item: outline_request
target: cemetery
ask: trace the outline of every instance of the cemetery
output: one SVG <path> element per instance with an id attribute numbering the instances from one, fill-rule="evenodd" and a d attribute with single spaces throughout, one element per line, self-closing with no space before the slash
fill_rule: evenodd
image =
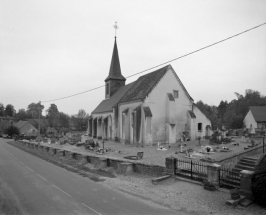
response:
<path id="1" fill-rule="evenodd" d="M 230 205 L 235 205 L 246 200 L 245 196 L 250 196 L 252 200 L 251 184 L 251 180 L 257 167 L 258 159 L 264 152 L 264 137 L 258 137 L 245 138 L 236 136 L 224 139 L 205 139 L 201 138 L 194 141 L 179 141 L 175 144 L 171 144 L 164 142 L 151 145 L 147 147 L 136 147 L 135 145 L 123 144 L 117 142 L 102 140 L 90 139 L 81 135 L 73 137 L 61 139 L 43 138 L 38 142 L 30 140 L 19 140 L 15 143 L 32 150 L 37 151 L 58 160 L 63 163 L 81 166 L 91 165 L 98 169 L 103 169 L 110 170 L 116 174 L 129 175 L 138 173 L 151 176 L 152 178 L 151 183 L 156 185 L 172 177 L 179 177 L 200 182 L 205 190 L 214 191 L 223 188 L 231 190 L 238 190 L 241 198 L 233 197 L 226 202 Z M 247 205 L 253 201 L 244 203 Z"/>

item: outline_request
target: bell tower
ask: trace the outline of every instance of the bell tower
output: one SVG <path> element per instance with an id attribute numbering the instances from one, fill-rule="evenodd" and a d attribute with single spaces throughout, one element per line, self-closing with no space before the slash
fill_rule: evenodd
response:
<path id="1" fill-rule="evenodd" d="M 105 80 L 106 84 L 105 85 L 105 98 L 107 99 L 111 97 L 119 88 L 125 85 L 126 78 L 121 74 L 121 71 L 119 58 L 117 46 L 116 37 L 115 35 L 115 41 L 113 51 L 110 68 L 108 77 Z M 117 24 L 115 24 L 114 28 L 117 30 Z"/>

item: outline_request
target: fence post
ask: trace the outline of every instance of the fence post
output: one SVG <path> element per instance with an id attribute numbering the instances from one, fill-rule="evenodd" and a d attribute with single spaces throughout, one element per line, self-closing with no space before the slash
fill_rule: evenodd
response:
<path id="1" fill-rule="evenodd" d="M 212 184 L 217 187 L 219 187 L 220 183 L 220 171 L 221 165 L 217 164 L 212 164 L 207 167 L 207 180 Z"/>
<path id="2" fill-rule="evenodd" d="M 177 159 L 175 157 L 174 159 L 174 175 L 176 175 L 177 163 Z"/>
<path id="3" fill-rule="evenodd" d="M 240 194 L 248 198 L 253 199 L 253 196 L 251 188 L 253 176 L 254 176 L 254 171 L 244 170 L 243 169 L 240 173 Z"/>
<path id="4" fill-rule="evenodd" d="M 264 145 L 265 147 L 264 136 L 263 138 L 263 155 L 264 153 Z"/>
<path id="5" fill-rule="evenodd" d="M 193 169 L 192 164 L 193 166 L 192 159 L 191 162 L 191 179 L 193 179 Z"/>

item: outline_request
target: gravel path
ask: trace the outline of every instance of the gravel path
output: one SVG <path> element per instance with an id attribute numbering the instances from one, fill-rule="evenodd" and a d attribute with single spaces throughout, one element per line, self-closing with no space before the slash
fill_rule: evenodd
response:
<path id="1" fill-rule="evenodd" d="M 177 179 L 173 178 L 160 182 L 158 185 L 153 185 L 151 182 L 151 177 L 135 174 L 129 176 L 117 176 L 117 178 L 108 178 L 103 184 L 122 191 L 131 193 L 145 199 L 150 199 L 157 203 L 171 208 L 181 212 L 186 212 L 187 214 L 200 215 L 212 214 L 213 215 L 261 215 L 266 214 L 266 210 L 254 204 L 253 204 L 246 208 L 240 207 L 234 207 L 226 205 L 226 200 L 230 199 L 230 195 L 228 191 L 210 191 L 204 190 L 202 186 Z"/>

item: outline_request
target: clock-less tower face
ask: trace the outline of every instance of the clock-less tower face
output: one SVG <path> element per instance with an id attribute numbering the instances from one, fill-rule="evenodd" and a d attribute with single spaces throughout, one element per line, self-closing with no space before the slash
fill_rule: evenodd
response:
<path id="1" fill-rule="evenodd" d="M 105 93 L 106 91 L 106 99 L 111 97 L 119 88 L 125 85 L 125 81 L 123 80 L 114 80 L 110 79 L 112 80 L 107 81 L 105 86 L 106 90 Z"/>

